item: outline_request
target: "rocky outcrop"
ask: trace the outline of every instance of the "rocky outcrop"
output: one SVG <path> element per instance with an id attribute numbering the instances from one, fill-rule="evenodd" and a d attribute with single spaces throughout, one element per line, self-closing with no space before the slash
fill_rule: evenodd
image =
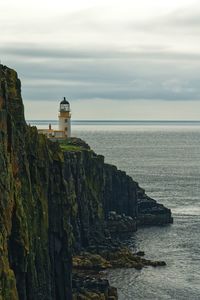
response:
<path id="1" fill-rule="evenodd" d="M 122 235 L 127 233 L 131 233 L 137 230 L 137 217 L 126 216 L 125 214 L 120 215 L 115 212 L 116 211 L 111 211 L 108 216 L 107 221 L 107 226 L 112 236 L 115 235 Z"/>
<path id="2" fill-rule="evenodd" d="M 75 269 L 88 270 L 102 270 L 110 268 L 132 268 L 141 269 L 146 266 L 151 266 L 156 267 L 160 266 L 164 266 L 167 264 L 163 261 L 153 261 L 142 258 L 138 255 L 133 253 L 127 248 L 116 248 L 111 251 L 107 250 L 101 251 L 100 254 L 93 254 L 86 252 L 81 254 L 81 255 L 73 257 L 73 266 Z"/>
<path id="3" fill-rule="evenodd" d="M 167 208 L 163 205 L 158 203 L 158 202 L 151 198 L 146 195 L 143 189 L 139 188 L 141 189 L 138 189 L 137 201 L 138 205 L 138 211 L 137 222 L 138 226 L 146 225 L 151 226 L 165 225 L 168 224 L 173 223 L 173 218 L 171 214 L 171 210 Z"/>
<path id="4" fill-rule="evenodd" d="M 57 142 L 52 142 L 42 135 L 38 135 L 36 127 L 28 127 L 24 119 L 24 110 L 21 95 L 21 85 L 16 72 L 0 64 L 0 212 L 0 300 L 12 300 L 16 299 L 25 300 L 39 300 L 72 299 L 72 255 L 87 249 L 97 251 L 99 247 L 104 250 L 113 245 L 107 223 L 116 219 L 110 220 L 110 212 L 115 211 L 117 216 L 121 215 L 121 221 L 132 230 L 136 230 L 135 222 L 138 218 L 138 207 L 140 215 L 150 214 L 148 209 L 142 210 L 138 204 L 139 195 L 142 190 L 126 173 L 119 170 L 115 167 L 104 163 L 104 157 L 96 154 L 83 141 L 72 139 L 61 145 Z M 109 289 L 106 284 L 100 294 L 104 294 L 104 299 L 109 299 Z M 78 299 L 90 299 L 90 295 L 79 298 L 84 294 L 83 290 L 76 289 Z M 163 214 L 155 210 L 156 201 L 150 213 L 161 216 L 159 220 L 163 220 Z M 132 226 L 128 226 L 128 220 L 132 221 Z M 117 224 L 109 226 L 115 228 Z M 93 288 L 92 293 L 96 293 Z"/>

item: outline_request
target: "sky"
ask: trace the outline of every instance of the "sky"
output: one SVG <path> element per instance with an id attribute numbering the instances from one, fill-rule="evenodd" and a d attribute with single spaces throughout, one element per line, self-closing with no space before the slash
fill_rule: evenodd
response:
<path id="1" fill-rule="evenodd" d="M 27 119 L 57 119 L 59 101 L 64 96 L 70 101 L 73 119 L 150 120 L 200 120 L 200 114 L 200 5 L 200 1 L 186 0 L 122 0 L 75 0 L 71 1 L 63 0 L 28 0 L 8 0 L 0 2 L 1 21 L 0 26 L 1 37 L 0 50 L 0 62 L 16 70 L 22 82 L 22 91 Z"/>

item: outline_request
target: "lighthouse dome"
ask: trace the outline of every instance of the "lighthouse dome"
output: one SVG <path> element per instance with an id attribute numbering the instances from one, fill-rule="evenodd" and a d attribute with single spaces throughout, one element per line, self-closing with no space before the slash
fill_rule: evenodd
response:
<path id="1" fill-rule="evenodd" d="M 59 103 L 62 104 L 68 104 L 70 103 L 66 100 L 65 96 L 64 99 Z"/>

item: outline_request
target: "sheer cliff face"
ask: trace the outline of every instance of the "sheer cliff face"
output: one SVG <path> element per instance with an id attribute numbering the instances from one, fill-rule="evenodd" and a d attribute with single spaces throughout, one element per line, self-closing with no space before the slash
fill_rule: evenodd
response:
<path id="1" fill-rule="evenodd" d="M 83 247 L 103 243 L 105 239 L 109 235 L 104 221 L 106 220 L 110 211 L 114 211 L 120 214 L 126 214 L 127 216 L 136 217 L 137 213 L 137 196 L 136 198 L 137 185 L 126 173 L 118 170 L 115 166 L 109 165 L 104 163 L 104 157 L 96 154 L 90 150 L 81 150 L 83 151 L 73 153 L 69 152 L 64 152 L 64 175 L 65 179 L 71 187 L 71 194 L 73 195 L 71 225 L 72 223 L 75 241 L 74 246 L 74 250 L 79 250 Z"/>
<path id="2" fill-rule="evenodd" d="M 20 88 L 20 82 L 15 71 L 0 65 L 0 175 L 0 299 L 4 300 L 19 299 L 53 299 L 71 299 L 71 258 L 72 248 L 76 250 L 96 242 L 106 237 L 105 219 L 111 209 L 132 216 L 136 216 L 136 184 L 123 172 L 118 171 L 115 167 L 104 164 L 103 157 L 95 155 L 90 149 L 76 152 L 63 152 L 57 143 L 50 142 L 43 136 L 37 134 L 36 128 L 27 126 L 24 119 L 24 112 Z"/>
<path id="3" fill-rule="evenodd" d="M 0 169 L 1 173 L 0 180 L 0 299 L 71 299 L 71 252 L 70 245 L 72 237 L 71 227 L 69 223 L 70 209 L 70 195 L 68 185 L 63 176 L 63 168 L 64 160 L 62 152 L 56 144 L 49 146 L 47 140 L 42 136 L 38 136 L 36 129 L 27 127 L 24 120 L 23 107 L 20 91 L 20 82 L 15 71 L 1 66 L 0 75 L 1 82 L 0 99 Z"/>

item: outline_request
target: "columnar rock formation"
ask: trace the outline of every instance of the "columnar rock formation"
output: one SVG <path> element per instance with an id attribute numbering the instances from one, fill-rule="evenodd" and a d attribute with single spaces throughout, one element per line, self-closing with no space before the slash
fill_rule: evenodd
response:
<path id="1" fill-rule="evenodd" d="M 38 134 L 36 128 L 30 128 L 25 124 L 20 87 L 20 82 L 15 71 L 1 66 L 0 123 L 0 168 L 1 172 L 0 181 L 0 239 L 1 243 L 0 266 L 0 299 L 71 299 L 71 252 L 70 248 L 72 237 L 72 231 L 69 221 L 71 200 L 69 192 L 69 184 L 65 181 L 63 168 L 64 160 L 63 155 L 57 144 L 53 144 L 49 148 L 49 143 L 44 136 Z"/>
<path id="2" fill-rule="evenodd" d="M 104 163 L 104 158 L 97 155 L 88 147 L 84 143 L 75 147 L 60 147 L 59 143 L 47 140 L 45 136 L 39 135 L 36 128 L 27 125 L 24 118 L 24 110 L 21 95 L 21 85 L 16 72 L 0 64 L 0 207 L 0 300 L 7 300 L 18 299 L 22 300 L 55 299 L 72 299 L 72 281 L 71 277 L 72 271 L 72 253 L 105 241 L 109 236 L 107 221 L 111 211 L 131 217 L 131 222 L 136 221 L 142 217 L 141 223 L 145 223 L 145 214 L 151 215 L 150 205 L 145 205 L 149 200 L 142 189 L 124 172 L 120 171 L 115 167 Z M 158 205 L 154 202 L 154 213 L 158 207 L 159 223 L 171 223 L 171 211 Z M 142 204 L 142 209 L 138 205 L 138 198 Z M 152 216 L 156 225 L 156 213 Z"/>

